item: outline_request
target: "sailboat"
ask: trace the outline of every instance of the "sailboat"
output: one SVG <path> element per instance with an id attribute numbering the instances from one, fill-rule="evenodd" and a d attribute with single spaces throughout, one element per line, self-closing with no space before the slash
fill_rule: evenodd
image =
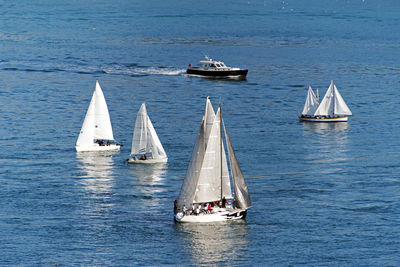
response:
<path id="1" fill-rule="evenodd" d="M 75 147 L 77 152 L 100 151 L 111 151 L 120 150 L 120 144 L 111 143 L 114 139 L 110 118 L 106 102 L 101 88 L 97 80 L 96 82 L 96 86 L 89 106 L 78 138 Z"/>
<path id="2" fill-rule="evenodd" d="M 302 121 L 319 122 L 344 122 L 348 121 L 348 116 L 352 116 L 352 113 L 345 102 L 332 80 L 331 83 L 324 97 L 320 103 L 310 87 L 309 87 L 307 95 L 305 104 L 301 116 L 298 118 Z"/>
<path id="3" fill-rule="evenodd" d="M 151 121 L 147 113 L 146 107 L 145 103 L 142 103 L 136 118 L 135 126 L 133 135 L 131 152 L 130 157 L 128 160 L 128 163 L 165 163 L 168 159 L 163 147 L 158 137 Z"/>
<path id="4" fill-rule="evenodd" d="M 222 119 L 221 107 L 220 105 L 215 115 L 211 102 L 207 96 L 205 112 L 191 157 L 185 178 L 182 185 L 178 199 L 174 202 L 174 219 L 178 222 L 188 222 L 197 223 L 223 221 L 242 219 L 246 217 L 247 209 L 251 207 L 251 202 L 248 189 Z M 222 132 L 224 131 L 225 135 L 225 140 L 228 151 L 228 157 L 226 155 Z M 232 178 L 234 193 L 234 198 L 232 195 L 230 175 Z M 230 168 L 230 173 L 228 169 L 227 159 L 229 157 Z"/>

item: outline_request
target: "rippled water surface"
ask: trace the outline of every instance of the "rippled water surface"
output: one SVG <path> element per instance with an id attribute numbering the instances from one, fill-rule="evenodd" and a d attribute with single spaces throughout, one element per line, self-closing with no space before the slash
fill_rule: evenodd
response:
<path id="1" fill-rule="evenodd" d="M 393 266 L 399 263 L 400 208 L 399 75 L 398 55 L 400 39 L 398 1 L 185 1 L 47 1 L 24 1 L 0 3 L 0 121 L 0 199 L 0 265 L 54 265 L 67 266 L 78 265 L 157 266 L 169 264 L 246 266 L 279 265 Z M 246 221 L 200 225 L 178 225 L 173 222 L 172 207 L 180 189 L 202 117 L 206 95 L 215 105 L 222 103 L 225 122 L 248 185 L 253 203 Z M 124 145 L 119 153 L 101 154 L 90 153 L 76 154 L 74 146 L 97 79 L 100 83 L 108 104 L 116 139 Z M 142 102 L 146 102 L 149 114 L 169 157 L 168 165 L 130 166 L 124 162 L 129 155 L 135 116 Z M 308 85 L 319 89 L 321 96 L 329 86 L 330 80 L 334 81 L 353 113 L 348 123 L 324 124 L 299 123 L 297 116 L 302 109 Z M 222 60 L 228 65 L 250 69 L 247 80 L 219 80 L 185 76 L 187 64 L 196 65 L 205 55 Z"/>

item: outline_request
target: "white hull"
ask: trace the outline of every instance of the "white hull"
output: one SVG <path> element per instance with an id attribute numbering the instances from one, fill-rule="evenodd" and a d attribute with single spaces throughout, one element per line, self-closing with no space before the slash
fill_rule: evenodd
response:
<path id="1" fill-rule="evenodd" d="M 97 144 L 92 144 L 94 145 L 82 146 L 77 146 L 75 147 L 77 152 L 85 152 L 110 151 L 119 151 L 120 149 L 120 145 L 113 144 L 109 145 L 100 146 Z"/>
<path id="2" fill-rule="evenodd" d="M 211 213 L 201 213 L 198 215 L 185 215 L 181 212 L 176 213 L 174 216 L 175 221 L 181 223 L 205 223 L 216 222 L 229 221 L 243 219 L 246 217 L 246 210 L 232 209 L 226 210 L 225 209 Z"/>
<path id="3" fill-rule="evenodd" d="M 149 159 L 143 160 L 131 158 L 130 157 L 127 161 L 128 163 L 137 164 L 149 164 L 162 163 L 166 163 L 168 160 L 168 158 L 156 159 Z"/>
<path id="4" fill-rule="evenodd" d="M 348 121 L 348 117 L 346 116 L 342 116 L 344 117 L 325 118 L 327 117 L 299 117 L 300 121 L 318 122 L 346 122 Z"/>

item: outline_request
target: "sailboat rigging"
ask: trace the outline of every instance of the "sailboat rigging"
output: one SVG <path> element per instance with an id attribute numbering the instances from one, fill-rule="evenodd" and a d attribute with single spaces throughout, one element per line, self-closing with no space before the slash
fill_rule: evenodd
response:
<path id="1" fill-rule="evenodd" d="M 165 163 L 168 159 L 164 149 L 159 139 L 151 121 L 148 115 L 145 103 L 142 104 L 137 115 L 132 141 L 132 144 L 130 158 L 128 159 L 128 163 Z"/>
<path id="2" fill-rule="evenodd" d="M 309 86 L 307 95 L 304 107 L 301 116 L 298 118 L 302 121 L 319 122 L 344 122 L 348 121 L 348 116 L 352 116 L 352 113 L 345 102 L 332 80 L 331 83 L 324 97 L 320 103 L 318 97 L 317 98 L 312 90 L 311 86 Z"/>
<path id="3" fill-rule="evenodd" d="M 242 219 L 246 217 L 247 209 L 251 207 L 251 202 L 247 186 L 241 171 L 222 118 L 221 105 L 215 114 L 210 101 L 207 96 L 205 112 L 194 147 L 185 178 L 183 182 L 179 196 L 175 202 L 174 213 L 174 219 L 178 222 L 207 222 L 222 221 Z M 227 158 L 223 141 L 223 131 L 225 134 L 225 142 L 227 144 L 231 175 L 229 173 L 227 162 Z M 230 176 L 231 176 L 234 190 L 234 199 L 232 195 Z"/>

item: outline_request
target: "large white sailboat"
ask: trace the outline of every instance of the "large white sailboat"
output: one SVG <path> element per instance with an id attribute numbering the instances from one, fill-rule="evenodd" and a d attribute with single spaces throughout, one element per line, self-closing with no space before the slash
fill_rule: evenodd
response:
<path id="1" fill-rule="evenodd" d="M 75 147 L 77 152 L 100 151 L 111 151 L 120 150 L 120 145 L 118 144 L 111 143 L 114 139 L 110 118 L 106 102 L 101 88 L 97 80 L 96 82 L 96 86 L 88 109 L 78 138 Z"/>
<path id="2" fill-rule="evenodd" d="M 352 113 L 345 102 L 332 80 L 331 83 L 323 99 L 320 103 L 310 87 L 309 87 L 307 95 L 305 104 L 301 116 L 298 118 L 302 121 L 319 122 L 344 122 L 348 121 L 348 116 L 352 116 Z"/>
<path id="3" fill-rule="evenodd" d="M 136 119 L 132 142 L 132 145 L 130 157 L 128 160 L 128 163 L 165 163 L 168 159 L 163 147 L 158 137 L 150 119 L 147 113 L 146 107 L 145 103 L 142 103 Z"/>
<path id="4" fill-rule="evenodd" d="M 223 221 L 242 219 L 246 217 L 247 209 L 251 207 L 251 202 L 248 190 L 237 159 L 224 125 L 222 119 L 221 107 L 220 106 L 215 114 L 210 101 L 207 96 L 205 112 L 189 164 L 185 178 L 182 185 L 178 199 L 174 202 L 174 219 L 178 222 L 191 222 L 195 223 Z M 222 133 L 225 132 L 225 139 L 228 151 L 228 155 L 230 166 L 230 172 L 229 174 L 227 159 Z M 231 174 L 234 192 L 234 198 L 232 195 L 230 173 Z"/>

